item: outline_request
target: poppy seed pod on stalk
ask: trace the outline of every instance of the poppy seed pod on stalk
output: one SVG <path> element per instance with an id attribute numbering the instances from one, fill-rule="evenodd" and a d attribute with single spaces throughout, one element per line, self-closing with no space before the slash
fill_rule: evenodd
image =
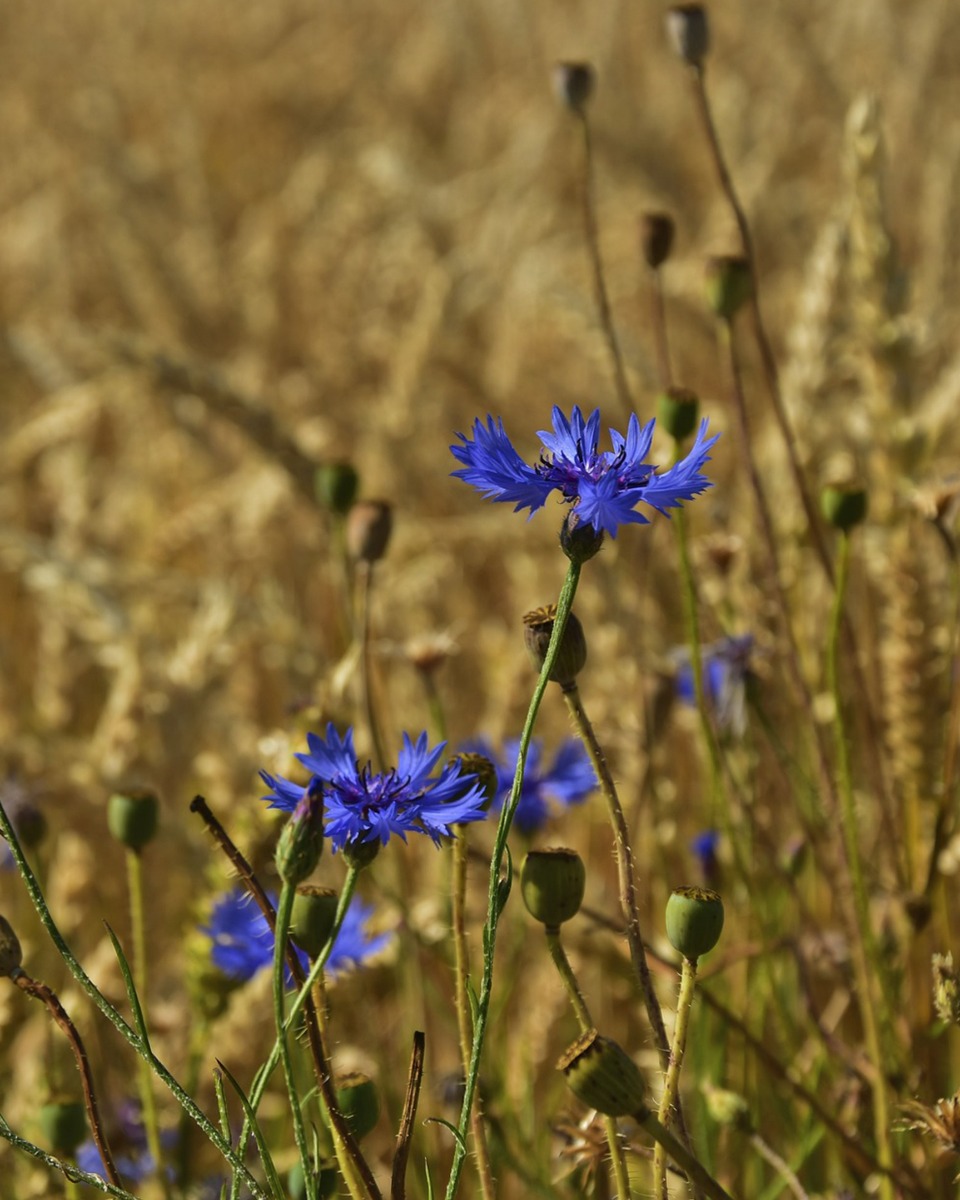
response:
<path id="1" fill-rule="evenodd" d="M 693 66 L 700 66 L 709 49 L 709 26 L 705 8 L 699 4 L 685 4 L 672 7 L 668 10 L 666 21 L 668 36 L 677 55 L 687 64 Z"/>
<path id="2" fill-rule="evenodd" d="M 648 1111 L 646 1100 L 646 1084 L 638 1067 L 617 1043 L 600 1035 L 595 1028 L 585 1033 L 569 1047 L 557 1062 L 557 1069 L 562 1071 L 569 1087 L 582 1102 L 606 1116 L 617 1117 L 633 1116 L 638 1119 Z"/>
<path id="3" fill-rule="evenodd" d="M 567 619 L 557 657 L 549 678 L 563 687 L 570 687 L 586 663 L 587 649 L 583 628 L 578 618 L 571 612 Z M 535 668 L 541 670 L 545 661 L 552 636 L 557 612 L 556 605 L 547 605 L 528 612 L 523 617 L 525 645 Z"/>
<path id="4" fill-rule="evenodd" d="M 583 112 L 594 90 L 595 76 L 593 69 L 588 63 L 578 62 L 560 62 L 555 65 L 553 73 L 554 85 L 558 98 L 572 111 L 579 114 Z"/>
<path id="5" fill-rule="evenodd" d="M 348 552 L 354 561 L 372 564 L 382 559 L 386 552 L 392 529 L 392 508 L 387 502 L 378 500 L 357 501 L 349 510 L 346 520 L 346 540 Z"/>
<path id="6" fill-rule="evenodd" d="M 112 835 L 127 848 L 139 852 L 153 839 L 157 831 L 159 806 L 156 794 L 149 790 L 129 789 L 113 793 L 109 799 L 107 809 L 107 824 Z"/>
<path id="7" fill-rule="evenodd" d="M 643 212 L 640 218 L 640 238 L 642 254 L 648 266 L 654 270 L 660 267 L 669 257 L 672 247 L 675 229 L 673 218 L 669 214 L 660 212 Z"/>
<path id="8" fill-rule="evenodd" d="M 675 441 L 680 442 L 690 436 L 696 428 L 699 417 L 699 399 L 696 393 L 689 389 L 680 387 L 669 387 L 658 397 L 658 413 L 657 418 L 660 424 Z"/>
<path id="9" fill-rule="evenodd" d="M 586 869 L 582 857 L 574 850 L 563 847 L 529 851 L 521 868 L 521 891 L 524 903 L 531 916 L 549 929 L 556 929 L 577 914 L 582 903 L 585 890 Z"/>
<path id="10" fill-rule="evenodd" d="M 720 895 L 713 890 L 697 887 L 682 887 L 674 890 L 667 902 L 665 918 L 667 936 L 674 948 L 687 959 L 694 963 L 702 955 L 713 949 L 719 940 L 724 922 L 724 907 Z"/>

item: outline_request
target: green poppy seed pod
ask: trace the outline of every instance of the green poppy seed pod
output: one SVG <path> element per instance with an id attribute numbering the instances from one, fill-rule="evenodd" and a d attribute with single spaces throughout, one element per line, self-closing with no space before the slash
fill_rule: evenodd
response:
<path id="1" fill-rule="evenodd" d="M 752 293 L 752 279 L 748 260 L 741 256 L 713 256 L 707 260 L 706 271 L 706 293 L 709 306 L 716 316 L 730 322 L 736 313 L 749 299 Z"/>
<path id="2" fill-rule="evenodd" d="M 323 847 L 323 787 L 310 785 L 303 793 L 281 833 L 275 855 L 276 866 L 281 879 L 285 884 L 296 885 L 304 882 L 313 871 L 319 861 Z"/>
<path id="3" fill-rule="evenodd" d="M 17 936 L 7 920 L 0 915 L 0 977 L 13 978 L 20 973 L 22 962 L 22 950 Z"/>
<path id="4" fill-rule="evenodd" d="M 318 501 L 325 509 L 340 516 L 345 516 L 356 501 L 359 488 L 359 476 L 354 466 L 348 462 L 341 461 L 324 464 L 317 468 L 314 478 L 315 493 Z"/>
<path id="5" fill-rule="evenodd" d="M 724 920 L 724 909 L 722 900 L 718 892 L 698 887 L 682 887 L 674 890 L 667 902 L 665 919 L 667 936 L 673 947 L 692 963 L 715 947 L 722 931 Z"/>
<path id="6" fill-rule="evenodd" d="M 604 539 L 603 531 L 595 529 L 592 524 L 580 521 L 574 512 L 568 512 L 564 518 L 559 537 L 561 547 L 565 555 L 573 562 L 581 565 L 593 558 L 601 549 Z"/>
<path id="7" fill-rule="evenodd" d="M 578 62 L 560 62 L 555 65 L 553 72 L 554 89 L 561 102 L 572 111 L 579 114 L 583 113 L 595 87 L 595 74 L 593 69 L 588 63 Z"/>
<path id="8" fill-rule="evenodd" d="M 639 1068 L 618 1044 L 602 1036 L 594 1029 L 586 1032 L 568 1048 L 558 1061 L 557 1068 L 562 1071 L 569 1087 L 583 1103 L 605 1115 L 615 1117 L 634 1116 L 639 1120 L 649 1112 L 646 1103 L 646 1085 Z"/>
<path id="9" fill-rule="evenodd" d="M 156 794 L 148 789 L 130 789 L 113 793 L 107 802 L 107 823 L 110 832 L 117 841 L 138 853 L 154 838 L 158 827 L 159 803 Z"/>
<path id="10" fill-rule="evenodd" d="M 498 777 L 496 768 L 493 762 L 484 755 L 473 752 L 460 752 L 451 759 L 452 763 L 459 764 L 462 777 L 466 780 L 476 780 L 484 794 L 484 800 L 481 806 L 485 811 L 489 809 L 497 795 L 498 787 Z"/>
<path id="11" fill-rule="evenodd" d="M 374 1082 L 366 1075 L 360 1072 L 352 1072 L 336 1077 L 335 1086 L 338 1106 L 353 1134 L 357 1139 L 361 1139 L 374 1129 L 379 1118 L 380 1110 L 380 1103 L 378 1090 Z"/>
<path id="12" fill-rule="evenodd" d="M 820 500 L 821 512 L 830 525 L 846 534 L 865 519 L 868 507 L 868 497 L 865 489 L 856 485 L 833 485 L 825 487 L 821 493 Z"/>
<path id="13" fill-rule="evenodd" d="M 44 1139 L 53 1151 L 59 1155 L 72 1156 L 76 1148 L 87 1136 L 86 1112 L 83 1103 L 78 1100 L 60 1099 L 50 1101 L 42 1106 L 39 1113 L 39 1123 Z"/>
<path id="14" fill-rule="evenodd" d="M 699 399 L 696 393 L 689 389 L 678 387 L 668 387 L 658 398 L 658 422 L 676 442 L 681 442 L 691 435 L 696 427 L 699 416 Z"/>
<path id="15" fill-rule="evenodd" d="M 586 662 L 587 650 L 583 626 L 572 611 L 568 617 L 557 657 L 549 678 L 564 688 L 572 686 Z M 541 670 L 546 658 L 556 619 L 556 605 L 547 605 L 526 613 L 523 618 L 525 644 L 536 671 Z"/>
<path id="16" fill-rule="evenodd" d="M 348 553 L 354 561 L 372 564 L 383 558 L 388 545 L 392 529 L 392 508 L 387 502 L 376 500 L 357 501 L 350 509 L 346 521 L 346 541 Z"/>
<path id="17" fill-rule="evenodd" d="M 317 958 L 325 947 L 333 928 L 338 902 L 338 893 L 333 889 L 307 884 L 297 886 L 291 914 L 290 935 L 297 945 L 312 959 Z"/>
<path id="18" fill-rule="evenodd" d="M 341 853 L 347 866 L 359 870 L 366 868 L 375 860 L 379 853 L 382 845 L 381 841 L 376 837 L 369 840 L 348 842 L 343 846 Z"/>
<path id="19" fill-rule="evenodd" d="M 521 890 L 524 903 L 530 915 L 553 931 L 577 914 L 581 906 L 585 890 L 586 869 L 582 858 L 575 850 L 564 848 L 550 848 L 530 851 L 525 858 L 521 870 Z"/>
<path id="20" fill-rule="evenodd" d="M 709 28 L 706 11 L 701 4 L 685 4 L 672 7 L 668 10 L 666 21 L 668 36 L 677 55 L 688 65 L 699 66 L 705 58 L 709 48 Z"/>
<path id="21" fill-rule="evenodd" d="M 657 269 L 668 259 L 673 245 L 675 227 L 673 219 L 669 214 L 660 212 L 643 212 L 640 218 L 640 239 L 643 258 L 651 269 Z"/>

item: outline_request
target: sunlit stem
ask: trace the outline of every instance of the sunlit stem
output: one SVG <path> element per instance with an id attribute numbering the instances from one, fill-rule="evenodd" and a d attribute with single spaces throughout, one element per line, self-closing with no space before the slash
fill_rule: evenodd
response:
<path id="1" fill-rule="evenodd" d="M 678 1095 L 679 1080 L 685 1052 L 689 1019 L 694 996 L 697 970 L 697 961 L 683 958 L 675 1024 L 669 1064 L 665 1077 L 658 1113 L 658 1120 L 665 1125 L 669 1123 L 671 1111 L 674 1107 Z M 664 1200 L 668 1197 L 666 1174 L 666 1148 L 658 1141 L 654 1155 L 654 1194 Z"/>

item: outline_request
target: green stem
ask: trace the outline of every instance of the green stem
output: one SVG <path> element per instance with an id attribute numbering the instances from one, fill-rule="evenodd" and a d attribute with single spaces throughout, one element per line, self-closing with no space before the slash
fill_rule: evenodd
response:
<path id="1" fill-rule="evenodd" d="M 494 955 L 499 919 L 509 894 L 507 883 L 501 884 L 500 874 L 507 847 L 507 839 L 521 794 L 527 756 L 538 712 L 557 657 L 581 573 L 581 564 L 571 561 L 559 596 L 551 639 L 528 710 L 518 749 L 517 766 L 511 793 L 500 814 L 490 866 L 487 915 L 483 931 L 483 967 L 469 1068 L 467 1073 L 454 1155 L 445 1195 L 446 1200 L 452 1200 L 456 1193 L 466 1153 L 466 1135 L 475 1095 L 492 994 Z M 513 876 L 509 868 L 508 880 Z"/>
<path id="2" fill-rule="evenodd" d="M 153 1070 L 232 1168 L 242 1176 L 244 1182 L 256 1200 L 267 1200 L 267 1195 L 243 1163 L 228 1141 L 182 1088 L 171 1073 L 88 977 L 65 941 L 52 917 L 32 871 L 24 855 L 17 835 L 2 804 L 0 804 L 0 828 L 9 845 L 31 900 L 42 924 L 68 969 L 82 989 L 138 1055 L 147 1061 Z M 0 1134 L 7 1136 L 0 1127 Z"/>
<path id="3" fill-rule="evenodd" d="M 671 1111 L 678 1095 L 679 1079 L 685 1051 L 688 1026 L 695 991 L 697 962 L 684 957 L 682 967 L 675 1025 L 669 1065 L 666 1074 L 658 1112 L 658 1120 L 665 1125 L 669 1122 Z M 666 1200 L 668 1196 L 666 1174 L 666 1148 L 658 1141 L 654 1156 L 654 1195 Z"/>
<path id="4" fill-rule="evenodd" d="M 368 729 L 378 771 L 386 770 L 386 757 L 373 692 L 373 673 L 370 640 L 370 620 L 371 614 L 374 568 L 372 563 L 364 563 L 362 575 L 360 626 L 363 700 Z"/>
<path id="5" fill-rule="evenodd" d="M 311 1183 L 314 1177 L 303 1121 L 300 1101 L 285 1031 L 284 1000 L 285 986 L 285 953 L 296 887 L 285 881 L 282 886 L 277 909 L 273 969 L 273 994 L 274 1014 L 281 1061 L 289 1100 L 295 1140 L 300 1157 L 308 1197 L 312 1197 L 314 1190 Z"/>
<path id="6" fill-rule="evenodd" d="M 827 676 L 834 707 L 833 722 L 837 759 L 843 836 L 853 891 L 857 936 L 852 940 L 853 963 L 857 984 L 857 994 L 868 1054 L 874 1070 L 873 1089 L 874 1128 L 879 1162 L 884 1171 L 880 1179 L 880 1193 L 883 1200 L 894 1200 L 894 1188 L 888 1172 L 893 1162 L 890 1134 L 890 1117 L 885 1069 L 875 997 L 874 979 L 868 963 L 878 964 L 878 951 L 870 924 L 869 909 L 857 834 L 857 821 L 839 675 L 839 648 L 843 609 L 849 576 L 850 538 L 845 532 L 840 535 L 840 550 L 827 650 Z M 885 1022 L 889 1029 L 884 990 L 881 982 L 876 990 Z M 882 970 L 877 975 L 877 983 L 882 979 Z"/>
<path id="7" fill-rule="evenodd" d="M 637 1121 L 686 1173 L 690 1181 L 711 1200 L 735 1200 L 732 1196 L 711 1176 L 701 1164 L 670 1131 L 666 1129 L 652 1112 L 645 1110 L 635 1115 Z"/>
<path id="8" fill-rule="evenodd" d="M 143 897 L 143 886 L 141 857 L 138 850 L 127 847 L 125 852 L 134 954 L 133 971 L 135 987 L 142 1008 L 145 1025 L 147 1020 L 147 964 L 146 927 Z M 170 1196 L 170 1187 L 163 1166 L 158 1118 L 152 1083 L 152 1072 L 148 1060 L 141 1058 L 138 1064 L 137 1082 L 147 1143 L 150 1154 L 157 1166 L 157 1173 L 166 1196 Z"/>

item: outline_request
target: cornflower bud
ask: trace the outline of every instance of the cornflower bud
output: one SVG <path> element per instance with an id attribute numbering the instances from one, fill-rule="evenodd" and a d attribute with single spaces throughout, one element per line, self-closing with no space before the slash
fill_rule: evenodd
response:
<path id="1" fill-rule="evenodd" d="M 821 493 L 820 501 L 822 513 L 831 526 L 846 533 L 864 520 L 867 514 L 868 500 L 866 489 L 854 484 L 826 486 Z"/>
<path id="2" fill-rule="evenodd" d="M 706 266 L 706 287 L 708 304 L 716 316 L 726 321 L 730 321 L 741 307 L 745 304 L 752 294 L 752 281 L 749 262 L 745 257 L 724 255 L 708 258 Z"/>
<path id="3" fill-rule="evenodd" d="M 0 977 L 14 978 L 21 973 L 22 955 L 22 950 L 16 934 L 6 919 L 0 915 Z"/>
<path id="4" fill-rule="evenodd" d="M 579 911 L 584 896 L 586 871 L 583 859 L 575 850 L 564 848 L 551 848 L 530 851 L 524 860 L 521 871 L 521 891 L 524 903 L 531 916 L 551 930 L 555 930 Z"/>
<path id="5" fill-rule="evenodd" d="M 275 858 L 278 873 L 285 884 L 295 885 L 301 883 L 310 875 L 318 863 L 323 847 L 323 793 L 321 784 L 312 784 L 304 792 L 283 829 L 278 842 Z"/>
<path id="6" fill-rule="evenodd" d="M 618 1044 L 600 1035 L 595 1028 L 585 1033 L 566 1050 L 557 1063 L 557 1068 L 563 1072 L 569 1087 L 583 1103 L 605 1115 L 614 1117 L 633 1116 L 639 1118 L 649 1111 L 646 1104 L 646 1085 L 638 1067 Z"/>
<path id="7" fill-rule="evenodd" d="M 582 115 L 594 90 L 595 82 L 595 74 L 590 64 L 579 62 L 560 62 L 555 65 L 553 74 L 555 90 L 559 99 L 572 111 Z"/>
<path id="8" fill-rule="evenodd" d="M 578 520 L 575 513 L 569 512 L 564 517 L 559 537 L 561 547 L 566 556 L 573 562 L 582 565 L 596 555 L 603 545 L 604 534 L 602 529 L 596 529 L 592 524 Z"/>
<path id="9" fill-rule="evenodd" d="M 692 390 L 680 387 L 668 387 L 658 398 L 658 422 L 677 443 L 687 438 L 696 428 L 699 415 L 699 397 Z"/>
<path id="10" fill-rule="evenodd" d="M 346 521 L 346 542 L 349 556 L 356 561 L 372 564 L 380 560 L 386 552 L 392 528 L 392 511 L 388 502 L 376 500 L 357 501 L 350 509 Z"/>
<path id="11" fill-rule="evenodd" d="M 159 805 L 157 795 L 148 789 L 131 789 L 114 792 L 109 799 L 107 809 L 107 822 L 109 830 L 116 840 L 128 848 L 138 853 L 154 838 L 158 825 Z"/>
<path id="12" fill-rule="evenodd" d="M 315 493 L 320 504 L 327 510 L 340 516 L 345 516 L 356 501 L 359 485 L 359 476 L 354 466 L 348 462 L 330 462 L 317 467 L 314 478 Z"/>
<path id="13" fill-rule="evenodd" d="M 697 887 L 681 887 L 673 891 L 667 902 L 665 920 L 667 936 L 674 948 L 687 959 L 693 962 L 716 946 L 722 931 L 724 920 L 723 902 L 719 894 L 713 890 Z"/>
<path id="14" fill-rule="evenodd" d="M 293 902 L 290 924 L 290 936 L 307 954 L 311 959 L 317 958 L 325 947 L 334 925 L 338 900 L 337 892 L 330 888 L 307 884 L 301 884 L 296 887 L 296 894 Z"/>
<path id="15" fill-rule="evenodd" d="M 572 686 L 586 662 L 587 650 L 583 626 L 572 611 L 568 616 L 558 653 L 549 678 L 565 689 Z M 557 612 L 556 605 L 547 605 L 526 613 L 523 618 L 525 645 L 535 668 L 541 670 L 545 661 L 552 636 Z"/>
<path id="16" fill-rule="evenodd" d="M 660 267 L 669 257 L 672 247 L 675 229 L 673 218 L 669 214 L 661 212 L 643 212 L 640 218 L 640 237 L 642 253 L 647 265 L 654 270 Z"/>
<path id="17" fill-rule="evenodd" d="M 675 52 L 687 65 L 700 66 L 709 49 L 709 29 L 706 11 L 701 4 L 684 4 L 669 8 L 667 15 L 667 31 Z"/>

